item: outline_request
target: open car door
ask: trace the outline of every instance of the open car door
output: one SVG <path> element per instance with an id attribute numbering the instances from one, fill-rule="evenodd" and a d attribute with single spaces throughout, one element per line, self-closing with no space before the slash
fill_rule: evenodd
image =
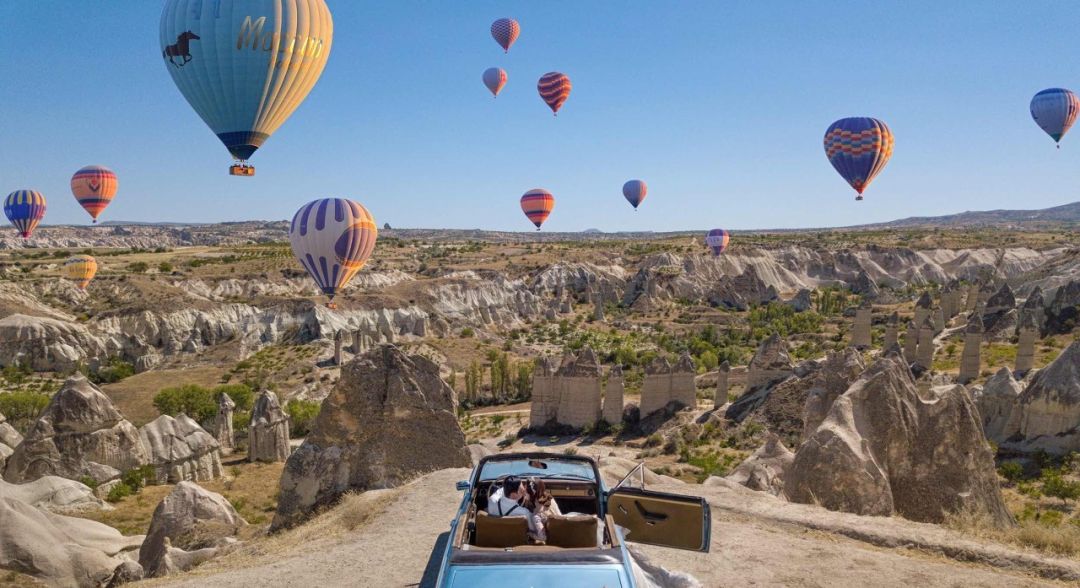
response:
<path id="1" fill-rule="evenodd" d="M 651 491 L 639 488 L 624 487 L 621 481 L 606 497 L 606 513 L 611 516 L 616 524 L 627 530 L 626 541 L 704 552 L 709 552 L 711 535 L 711 516 L 709 506 L 704 498 Z"/>

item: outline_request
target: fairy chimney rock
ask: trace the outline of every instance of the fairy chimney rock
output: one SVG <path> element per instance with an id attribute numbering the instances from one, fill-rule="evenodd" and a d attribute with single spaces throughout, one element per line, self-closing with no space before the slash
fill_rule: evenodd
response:
<path id="1" fill-rule="evenodd" d="M 290 424 L 288 415 L 283 410 L 275 393 L 265 389 L 257 398 L 253 409 L 249 426 L 249 462 L 272 462 L 285 461 L 289 455 L 289 432 Z"/>
<path id="2" fill-rule="evenodd" d="M 919 329 L 918 334 L 918 347 L 916 353 L 916 357 L 915 364 L 924 371 L 931 370 L 935 348 L 934 347 L 934 333 L 935 327 L 932 319 L 928 316 L 924 320 Z"/>
<path id="3" fill-rule="evenodd" d="M 899 316 L 897 312 L 893 312 L 889 317 L 886 326 L 883 342 L 883 349 L 887 350 L 898 344 L 898 330 Z"/>
<path id="4" fill-rule="evenodd" d="M 974 312 L 969 318 L 965 333 L 964 348 L 962 352 L 958 382 L 962 384 L 968 383 L 978 377 L 981 367 L 982 324 Z"/>
<path id="5" fill-rule="evenodd" d="M 624 400 L 624 387 L 623 372 L 621 366 L 617 365 L 610 370 L 604 393 L 602 415 L 603 420 L 612 425 L 621 423 L 622 419 Z"/>
<path id="6" fill-rule="evenodd" d="M 235 447 L 234 436 L 233 417 L 235 410 L 235 403 L 228 394 L 224 393 L 219 394 L 218 403 L 218 411 L 215 417 L 213 429 L 213 435 L 218 442 L 223 453 L 230 453 Z"/>
<path id="7" fill-rule="evenodd" d="M 728 361 L 724 361 L 720 365 L 718 369 L 713 409 L 717 409 L 727 403 L 728 391 L 728 379 L 730 371 L 730 365 Z"/>
<path id="8" fill-rule="evenodd" d="M 761 344 L 749 364 L 746 384 L 747 390 L 787 378 L 793 372 L 793 365 L 783 340 L 779 335 L 773 334 Z"/>
<path id="9" fill-rule="evenodd" d="M 872 317 L 872 308 L 867 304 L 862 304 L 856 311 L 852 331 L 851 346 L 857 349 L 867 349 L 871 346 L 872 340 L 872 333 L 871 329 Z"/>
<path id="10" fill-rule="evenodd" d="M 557 419 L 558 423 L 576 427 L 583 427 L 594 424 L 600 419 L 602 406 L 601 378 L 601 368 L 597 357 L 591 348 L 586 347 L 575 357 L 571 356 L 560 368 L 557 377 L 559 396 Z"/>

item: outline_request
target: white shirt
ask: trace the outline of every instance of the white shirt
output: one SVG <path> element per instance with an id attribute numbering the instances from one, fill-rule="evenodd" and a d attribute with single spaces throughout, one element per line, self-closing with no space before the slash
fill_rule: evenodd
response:
<path id="1" fill-rule="evenodd" d="M 526 517 L 530 531 L 536 532 L 535 523 L 531 512 L 515 500 L 505 496 L 504 489 L 500 487 L 489 498 L 487 509 L 488 514 L 497 517 L 515 516 Z"/>

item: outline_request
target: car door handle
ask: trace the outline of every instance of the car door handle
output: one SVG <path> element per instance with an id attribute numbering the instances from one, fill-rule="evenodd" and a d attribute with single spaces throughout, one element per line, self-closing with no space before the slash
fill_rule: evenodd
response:
<path id="1" fill-rule="evenodd" d="M 649 524 L 653 524 L 664 521 L 668 518 L 667 514 L 650 512 L 644 508 L 639 501 L 633 501 L 636 507 L 638 512 Z"/>

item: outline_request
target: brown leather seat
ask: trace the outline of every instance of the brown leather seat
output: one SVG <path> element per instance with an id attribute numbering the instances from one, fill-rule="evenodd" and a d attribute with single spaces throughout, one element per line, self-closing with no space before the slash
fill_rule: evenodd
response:
<path id="1" fill-rule="evenodd" d="M 481 511 L 476 514 L 476 530 L 475 545 L 479 547 L 492 547 L 496 548 L 513 547 L 527 544 L 528 534 L 528 522 L 524 516 L 513 516 L 499 517 L 491 516 L 487 512 Z"/>
<path id="2" fill-rule="evenodd" d="M 575 516 L 552 516 L 547 519 L 547 544 L 565 548 L 597 548 L 597 536 L 598 518 L 590 515 L 577 515 Z"/>

